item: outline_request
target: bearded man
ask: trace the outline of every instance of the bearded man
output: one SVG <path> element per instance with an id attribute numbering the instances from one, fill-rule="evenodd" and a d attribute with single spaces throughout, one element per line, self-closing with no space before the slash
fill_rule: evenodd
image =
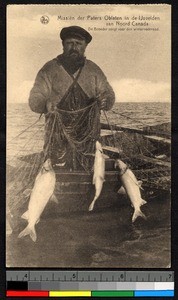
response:
<path id="1" fill-rule="evenodd" d="M 91 170 L 96 141 L 100 139 L 100 111 L 111 109 L 115 101 L 115 96 L 112 88 L 108 82 L 106 77 L 102 71 L 96 64 L 85 57 L 85 52 L 87 45 L 92 41 L 92 36 L 84 29 L 78 26 L 72 26 L 61 29 L 60 36 L 63 47 L 63 53 L 52 60 L 46 63 L 38 73 L 33 87 L 30 93 L 29 104 L 32 111 L 40 114 L 44 113 L 46 121 L 45 131 L 44 154 L 45 158 L 50 157 L 54 165 L 64 168 L 74 170 L 82 168 L 85 170 Z"/>

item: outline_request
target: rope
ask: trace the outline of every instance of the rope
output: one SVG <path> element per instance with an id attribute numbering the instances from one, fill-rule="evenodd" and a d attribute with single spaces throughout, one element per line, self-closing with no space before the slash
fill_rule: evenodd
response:
<path id="1" fill-rule="evenodd" d="M 150 127 L 150 125 L 145 123 L 146 122 L 143 122 L 135 118 L 130 117 L 122 113 L 115 112 L 114 110 L 111 110 L 112 113 L 118 115 L 122 116 L 123 117 L 139 123 L 144 127 Z M 153 124 L 156 125 L 161 125 L 165 123 L 162 121 L 158 122 L 157 120 L 157 124 Z M 161 133 L 163 132 L 157 131 L 158 136 L 159 134 L 163 134 Z M 169 136 L 167 133 L 166 135 L 168 139 L 170 137 L 170 133 Z M 120 126 L 121 130 L 123 127 L 125 130 L 125 127 Z M 116 124 L 115 124 L 116 126 L 118 125 Z M 127 129 L 129 129 L 128 127 Z M 147 134 L 146 132 L 145 134 Z M 134 129 L 133 130 L 134 132 Z"/>
<path id="2" fill-rule="evenodd" d="M 40 121 L 42 114 L 41 114 L 37 120 L 32 124 L 22 131 L 16 136 L 9 141 L 7 142 L 10 143 L 17 138 L 27 131 L 29 129 L 35 125 Z"/>
<path id="3" fill-rule="evenodd" d="M 83 111 L 87 111 L 85 110 L 91 107 L 95 104 L 97 103 L 95 102 L 90 105 L 80 109 L 74 111 L 70 110 L 72 111 L 68 110 L 70 111 L 67 110 L 57 109 L 58 112 L 67 113 L 71 114 L 75 114 Z"/>
<path id="4" fill-rule="evenodd" d="M 118 113 L 112 110 L 111 111 L 111 112 L 117 115 L 121 115 L 121 116 L 125 117 L 134 121 L 136 121 L 145 126 L 145 125 L 147 126 L 149 126 L 142 122 L 137 119 L 132 118 L 125 115 L 121 113 Z M 110 127 L 112 135 L 113 135 L 113 139 L 115 139 L 115 144 L 116 142 L 115 135 L 114 135 L 111 125 L 109 123 L 108 116 L 107 118 L 106 112 L 102 111 L 105 113 L 105 117 L 107 121 L 109 127 Z M 147 147 L 142 145 L 142 148 L 146 150 L 149 154 L 152 158 L 153 156 L 153 155 L 151 151 L 149 151 Z M 123 132 L 123 135 L 124 133 L 126 139 L 131 142 L 133 142 L 128 136 L 128 135 Z M 139 145 L 136 146 L 139 148 L 139 149 L 141 153 L 141 147 L 140 149 Z M 123 128 L 121 127 L 120 127 L 121 129 Z"/>
<path id="5" fill-rule="evenodd" d="M 103 112 L 109 127 L 110 127 L 111 132 L 113 137 L 114 147 L 116 147 L 116 141 L 114 132 L 110 123 L 107 115 L 105 110 L 103 110 Z"/>
<path id="6" fill-rule="evenodd" d="M 145 126 L 145 123 L 142 122 L 138 120 L 127 116 L 121 113 L 118 113 L 112 110 L 111 110 L 114 114 L 122 116 L 131 120 L 136 121 Z M 110 127 L 111 132 L 113 136 L 114 144 L 116 144 L 115 140 L 115 136 L 113 132 L 112 127 L 110 123 L 107 115 L 105 111 L 103 111 L 104 114 L 109 127 Z M 146 149 L 149 154 L 149 155 L 153 157 L 153 155 L 151 151 L 149 151 L 149 149 L 145 146 L 142 145 L 143 148 Z M 131 176 L 129 176 L 136 185 L 140 188 L 139 184 L 135 182 Z M 125 134 L 126 139 L 130 141 L 132 140 Z M 148 173 L 147 176 L 147 182 L 148 180 L 151 184 L 151 178 L 148 178 Z M 160 173 L 164 171 L 165 171 L 163 167 L 162 169 L 160 166 Z M 141 149 L 138 144 L 139 149 L 141 150 Z M 142 173 L 144 173 L 143 171 Z"/>
<path id="7" fill-rule="evenodd" d="M 40 131 L 39 127 L 35 132 L 34 131 L 23 146 L 23 150 L 25 147 L 25 146 L 29 144 L 29 142 L 31 142 L 33 136 L 39 132 Z M 21 150 L 21 148 L 19 151 L 8 160 L 6 161 L 9 163 L 13 161 L 15 158 L 16 160 L 17 155 L 20 154 Z"/>
<path id="8" fill-rule="evenodd" d="M 112 126 L 110 124 L 106 111 L 103 110 L 103 112 L 109 127 L 110 127 L 111 132 L 113 136 L 114 145 L 116 148 L 116 142 L 114 133 L 112 129 Z M 138 180 L 137 182 L 131 177 L 132 176 L 128 174 L 128 175 L 133 182 L 140 188 L 139 183 L 138 185 Z M 126 168 L 123 173 L 123 174 L 120 175 L 121 177 L 124 173 L 125 175 L 125 173 L 129 168 L 128 164 L 127 166 L 126 164 Z"/>
<path id="9" fill-rule="evenodd" d="M 46 149 L 45 150 L 44 157 L 44 161 L 45 161 L 47 153 L 51 144 L 52 137 L 54 132 L 54 128 L 56 121 L 56 116 L 57 118 L 56 111 L 53 111 L 55 112 L 50 113 L 54 115 L 54 120 L 52 125 L 51 134 L 50 135 L 49 142 Z"/>
<path id="10" fill-rule="evenodd" d="M 139 120 L 125 115 L 123 113 L 119 113 L 112 110 L 111 111 L 111 112 L 117 115 L 123 116 L 124 117 L 133 121 L 136 121 L 142 125 L 144 125 L 145 127 L 146 124 Z"/>
<path id="11" fill-rule="evenodd" d="M 76 153 L 76 160 L 86 172 L 91 172 L 91 166 L 93 150 L 93 138 L 97 137 L 96 132 L 98 133 L 98 122 L 99 118 L 98 111 L 96 114 L 95 107 L 97 110 L 97 103 L 93 103 L 87 107 L 74 111 L 57 110 L 57 112 L 52 112 L 53 115 L 46 129 L 49 129 L 48 140 L 45 154 L 46 156 L 48 151 L 53 151 L 53 142 L 54 144 L 54 148 L 60 146 L 61 137 L 67 140 L 73 147 Z M 159 188 L 161 186 L 165 189 L 170 189 L 170 170 L 164 167 L 151 165 L 149 172 L 148 173 L 144 163 L 140 160 L 134 160 L 134 151 L 129 156 L 129 146 L 131 143 L 135 146 L 139 147 L 140 144 L 142 150 L 146 149 L 148 156 L 154 155 L 149 151 L 149 147 L 139 139 L 137 133 L 133 139 L 131 135 L 123 133 L 121 140 L 121 146 L 123 150 L 123 161 L 126 161 L 131 170 L 137 169 L 140 173 L 136 173 L 136 178 L 143 181 L 143 187 Z M 20 161 L 20 165 L 17 165 L 12 174 L 7 177 L 7 202 L 12 213 L 15 213 L 27 200 L 22 193 L 24 189 L 32 186 L 38 171 L 44 158 L 39 153 L 34 156 L 30 157 L 28 163 Z M 9 159 L 9 163 L 18 156 L 21 151 L 28 151 L 30 146 L 31 153 L 35 151 L 38 141 L 38 135 L 40 142 L 42 142 L 43 126 L 45 125 L 38 124 L 41 117 L 21 132 L 10 141 L 12 150 L 18 153 L 12 152 L 13 156 Z M 119 139 L 113 130 L 113 125 L 110 124 L 110 114 L 108 119 L 107 112 L 103 111 L 104 115 L 109 127 L 110 127 L 113 138 L 111 136 L 111 145 L 118 145 L 120 140 Z M 137 120 L 120 113 L 111 110 L 113 114 L 122 116 L 131 120 Z M 67 119 L 71 125 L 71 128 L 67 128 Z M 66 118 L 66 123 L 64 123 L 62 117 Z M 140 121 L 137 121 L 141 124 L 146 125 Z M 13 149 L 14 143 L 17 148 Z M 11 153 L 11 148 L 9 148 L 9 153 Z M 13 181 L 8 183 L 8 179 Z M 131 177 L 134 183 L 138 185 Z M 16 138 L 17 142 L 13 142 Z M 25 132 L 24 136 L 21 135 Z M 60 135 L 62 131 L 62 137 Z M 30 130 L 33 126 L 34 128 Z"/>

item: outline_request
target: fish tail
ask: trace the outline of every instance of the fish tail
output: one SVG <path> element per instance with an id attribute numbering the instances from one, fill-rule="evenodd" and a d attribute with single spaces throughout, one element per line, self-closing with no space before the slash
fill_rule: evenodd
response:
<path id="1" fill-rule="evenodd" d="M 140 217 L 141 217 L 146 220 L 147 218 L 144 213 L 140 210 L 136 210 L 133 215 L 132 218 L 132 223 L 134 223 L 137 218 Z"/>
<path id="2" fill-rule="evenodd" d="M 94 208 L 95 203 L 98 197 L 98 196 L 95 195 L 95 196 L 89 207 L 89 211 L 92 211 Z"/>
<path id="3" fill-rule="evenodd" d="M 19 234 L 18 238 L 21 238 L 27 235 L 30 235 L 31 239 L 35 242 L 36 242 L 37 237 L 34 225 L 32 228 L 28 226 Z"/>
<path id="4" fill-rule="evenodd" d="M 141 206 L 147 203 L 147 201 L 146 201 L 142 199 L 141 198 L 142 202 L 141 200 Z"/>

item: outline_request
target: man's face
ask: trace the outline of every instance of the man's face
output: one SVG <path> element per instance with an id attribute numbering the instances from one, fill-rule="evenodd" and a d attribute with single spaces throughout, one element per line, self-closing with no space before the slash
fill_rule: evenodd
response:
<path id="1" fill-rule="evenodd" d="M 84 56 L 85 50 L 87 45 L 86 41 L 82 39 L 72 38 L 68 38 L 63 41 L 63 47 L 64 53 L 65 55 L 70 57 L 74 59 L 76 59 Z"/>

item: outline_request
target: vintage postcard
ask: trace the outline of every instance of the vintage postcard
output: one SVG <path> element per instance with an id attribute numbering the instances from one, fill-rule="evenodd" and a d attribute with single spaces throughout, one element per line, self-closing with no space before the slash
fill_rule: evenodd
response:
<path id="1" fill-rule="evenodd" d="M 97 5 L 89 4 L 51 5 L 7 5 L 7 107 L 6 214 L 6 267 L 84 268 L 169 268 L 171 264 L 171 156 L 170 152 L 171 140 L 171 5 L 163 4 L 135 5 L 107 4 Z"/>

